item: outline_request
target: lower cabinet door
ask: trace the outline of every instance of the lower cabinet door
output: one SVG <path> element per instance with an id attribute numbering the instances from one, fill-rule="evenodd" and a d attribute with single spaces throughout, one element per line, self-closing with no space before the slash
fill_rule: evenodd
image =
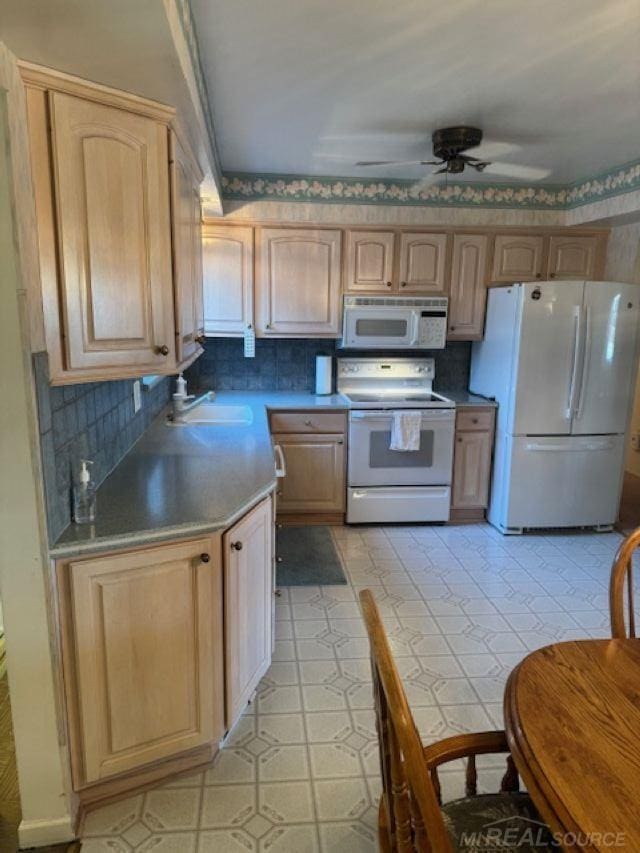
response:
<path id="1" fill-rule="evenodd" d="M 317 434 L 306 433 L 302 434 L 275 434 L 273 438 L 275 443 L 281 447 L 286 463 L 286 475 L 280 482 L 278 500 L 278 513 L 343 512 L 345 507 L 345 448 L 343 435 Z"/>
<path id="2" fill-rule="evenodd" d="M 452 499 L 452 508 L 468 508 L 483 507 L 487 505 L 488 499 L 493 433 L 488 431 L 456 432 L 454 459 Z"/>
<path id="3" fill-rule="evenodd" d="M 74 786 L 78 788 L 220 740 L 223 734 L 222 575 L 219 537 L 205 537 L 196 540 L 72 562 L 61 569 L 68 573 L 65 609 L 65 654 L 72 657 L 65 662 L 66 681 L 72 663 L 72 687 L 67 699 L 72 706 L 71 725 L 74 760 Z"/>
<path id="4" fill-rule="evenodd" d="M 273 520 L 271 500 L 266 498 L 224 534 L 223 541 L 224 567 L 226 707 L 226 725 L 228 730 L 232 727 L 250 699 L 260 680 L 270 666 L 272 645 L 271 627 L 273 583 Z"/>

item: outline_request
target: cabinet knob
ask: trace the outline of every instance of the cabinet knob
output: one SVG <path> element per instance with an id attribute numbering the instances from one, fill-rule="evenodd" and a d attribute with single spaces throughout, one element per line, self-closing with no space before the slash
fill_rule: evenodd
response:
<path id="1" fill-rule="evenodd" d="M 196 344 L 197 343 L 202 346 L 204 346 L 206 339 L 205 335 L 199 335 L 195 337 Z"/>
<path id="2" fill-rule="evenodd" d="M 462 443 L 463 440 L 462 437 L 458 437 L 457 440 L 458 443 Z"/>
<path id="3" fill-rule="evenodd" d="M 552 272 L 549 277 L 552 279 L 556 277 L 555 276 L 556 274 Z"/>
<path id="4" fill-rule="evenodd" d="M 310 427 L 313 426 L 313 422 L 310 420 L 305 420 L 304 423 L 305 425 Z"/>
<path id="5" fill-rule="evenodd" d="M 401 287 L 404 288 L 407 286 L 407 282 L 406 281 L 402 281 L 400 284 Z"/>
<path id="6" fill-rule="evenodd" d="M 200 554 L 200 561 L 203 563 L 209 563 L 210 561 L 210 556 L 209 554 L 205 552 Z"/>
<path id="7" fill-rule="evenodd" d="M 271 329 L 272 327 L 270 323 L 266 323 L 268 324 L 265 324 L 265 328 L 267 329 Z"/>
<path id="8" fill-rule="evenodd" d="M 230 547 L 235 550 L 237 551 L 241 551 L 243 547 L 243 543 L 241 542 L 232 542 Z"/>
<path id="9" fill-rule="evenodd" d="M 386 284 L 387 287 L 390 288 L 392 287 L 392 282 L 390 281 L 389 280 Z"/>
<path id="10" fill-rule="evenodd" d="M 164 356 L 167 356 L 169 353 L 169 347 L 166 345 L 162 345 L 160 346 L 156 346 L 155 349 L 156 354 Z"/>
<path id="11" fill-rule="evenodd" d="M 542 274 L 540 273 L 536 273 L 536 279 L 540 279 L 542 278 Z"/>
<path id="12" fill-rule="evenodd" d="M 473 424 L 477 424 L 478 422 L 478 418 L 473 416 L 472 421 Z"/>
<path id="13" fill-rule="evenodd" d="M 450 327 L 450 331 L 455 331 L 456 328 L 455 325 L 451 325 Z"/>
<path id="14" fill-rule="evenodd" d="M 340 439 L 337 442 L 338 445 L 342 445 L 344 444 L 344 440 Z"/>

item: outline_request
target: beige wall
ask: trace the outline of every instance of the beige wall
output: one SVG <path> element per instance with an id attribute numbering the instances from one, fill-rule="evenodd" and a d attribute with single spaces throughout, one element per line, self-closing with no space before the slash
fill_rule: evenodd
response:
<path id="1" fill-rule="evenodd" d="M 19 131 L 24 130 L 24 102 L 11 57 L 0 43 L 0 392 L 5 405 L 0 406 L 0 587 L 3 605 L 10 691 L 22 814 L 19 837 L 22 848 L 67 841 L 73 837 L 66 755 L 59 711 L 58 670 L 49 619 L 50 581 L 43 516 L 42 483 L 26 318 L 27 282 L 34 265 L 29 263 L 25 240 L 34 241 L 36 232 L 25 227 L 25 209 L 33 206 L 27 155 L 28 149 Z"/>
<path id="2" fill-rule="evenodd" d="M 640 284 L 640 221 L 629 224 L 617 226 L 612 229 L 608 245 L 605 273 L 606 280 L 630 282 Z M 631 435 L 634 431 L 640 431 L 640 373 L 639 371 L 629 433 L 629 443 L 627 452 L 626 469 L 635 475 L 640 476 L 640 452 L 632 449 L 630 441 Z"/>

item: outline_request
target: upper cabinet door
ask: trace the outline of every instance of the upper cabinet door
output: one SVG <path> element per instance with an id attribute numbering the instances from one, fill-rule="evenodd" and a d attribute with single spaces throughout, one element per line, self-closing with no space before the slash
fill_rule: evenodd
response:
<path id="1" fill-rule="evenodd" d="M 339 337 L 341 322 L 341 234 L 339 230 L 264 228 L 257 232 L 258 273 L 256 284 L 257 315 L 256 320 L 257 331 L 263 336 Z"/>
<path id="2" fill-rule="evenodd" d="M 598 238 L 586 236 L 582 237 L 563 236 L 551 236 L 549 246 L 548 275 L 550 279 L 556 278 L 562 280 L 575 278 L 584 280 L 594 278 L 598 245 Z"/>
<path id="3" fill-rule="evenodd" d="M 171 236 L 169 206 L 167 127 L 151 119 L 54 91 L 50 96 L 53 162 L 57 208 L 61 303 L 68 369 L 127 367 L 153 372 L 175 362 L 174 328 L 172 304 Z"/>
<path id="4" fill-rule="evenodd" d="M 447 235 L 440 233 L 417 233 L 403 232 L 400 237 L 400 267 L 399 282 L 400 290 L 434 294 L 444 293 L 446 286 L 445 274 L 446 264 Z"/>
<path id="5" fill-rule="evenodd" d="M 207 333 L 225 336 L 240 335 L 253 324 L 253 228 L 205 224 L 203 228 L 204 310 L 204 328 Z"/>
<path id="6" fill-rule="evenodd" d="M 469 235 L 461 234 L 454 237 L 448 320 L 448 338 L 452 340 L 481 340 L 483 335 L 486 295 L 485 279 L 488 239 L 487 235 Z"/>
<path id="7" fill-rule="evenodd" d="M 201 327 L 202 280 L 200 231 L 200 207 L 199 184 L 190 158 L 173 133 L 171 139 L 171 175 L 175 313 L 177 360 L 181 364 L 193 358 L 201 349 L 197 340 Z"/>
<path id="8" fill-rule="evenodd" d="M 347 237 L 346 281 L 345 286 L 346 291 L 387 292 L 392 288 L 394 242 L 395 236 L 393 232 L 361 231 L 348 231 Z"/>
<path id="9" fill-rule="evenodd" d="M 540 236 L 506 235 L 497 235 L 495 239 L 493 265 L 491 282 L 514 282 L 535 280 L 542 278 L 544 237 Z"/>

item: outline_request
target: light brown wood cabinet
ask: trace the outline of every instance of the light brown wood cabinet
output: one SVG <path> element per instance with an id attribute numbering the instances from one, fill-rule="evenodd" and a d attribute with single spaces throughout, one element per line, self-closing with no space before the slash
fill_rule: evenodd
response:
<path id="1" fill-rule="evenodd" d="M 494 431 L 495 408 L 491 407 L 470 406 L 462 407 L 457 409 L 454 451 L 451 521 L 475 521 L 484 517 L 484 512 L 488 504 Z"/>
<path id="2" fill-rule="evenodd" d="M 606 240 L 606 234 L 575 235 L 570 233 L 552 235 L 526 235 L 520 234 L 502 235 L 498 234 L 495 238 L 492 270 L 490 280 L 495 283 L 555 279 L 597 279 L 603 275 Z"/>
<path id="3" fill-rule="evenodd" d="M 43 325 L 51 380 L 54 384 L 123 378 L 147 373 L 170 374 L 197 357 L 202 308 L 199 184 L 200 170 L 184 143 L 174 138 L 170 156 L 169 145 L 176 118 L 173 108 L 26 63 L 19 63 L 26 88 L 31 161 L 37 219 Z"/>
<path id="4" fill-rule="evenodd" d="M 590 236 L 567 236 L 550 236 L 549 241 L 548 264 L 548 277 L 560 279 L 594 279 L 596 274 L 599 238 Z"/>
<path id="5" fill-rule="evenodd" d="M 171 133 L 172 236 L 176 334 L 176 356 L 179 366 L 189 363 L 201 352 L 204 332 L 203 301 L 202 230 L 201 222 L 200 185 L 203 176 L 194 160 L 177 138 L 176 133 Z"/>
<path id="6" fill-rule="evenodd" d="M 206 537 L 58 564 L 59 597 L 62 625 L 62 647 L 70 730 L 74 789 L 121 775 L 220 740 L 224 732 L 222 565 L 219 536 Z"/>
<path id="7" fill-rule="evenodd" d="M 261 336 L 294 337 L 336 337 L 340 334 L 342 316 L 341 293 L 341 231 L 303 228 L 265 228 L 257 229 L 256 238 L 257 266 L 256 289 L 256 330 Z"/>
<path id="8" fill-rule="evenodd" d="M 452 340 L 481 340 L 483 336 L 486 299 L 486 282 L 488 245 L 489 239 L 487 235 L 479 234 L 455 234 L 453 240 L 452 268 L 449 291 L 448 328 L 447 339 Z"/>
<path id="9" fill-rule="evenodd" d="M 251 698 L 259 682 L 271 663 L 272 638 L 271 633 L 273 581 L 273 523 L 271 498 L 260 503 L 223 535 L 225 619 L 225 676 L 226 689 L 225 712 L 227 729 L 231 728 Z"/>
<path id="10" fill-rule="evenodd" d="M 327 518 L 344 513 L 346 493 L 346 416 L 344 412 L 298 412 L 271 412 L 270 423 L 273 441 L 281 449 L 285 462 L 286 474 L 279 482 L 277 494 L 277 509 L 280 516 L 307 516 L 314 515 Z"/>
<path id="11" fill-rule="evenodd" d="M 399 289 L 403 292 L 408 292 L 430 294 L 443 294 L 446 290 L 446 255 L 448 235 L 444 233 L 423 233 L 401 232 L 400 236 L 399 259 Z"/>
<path id="12" fill-rule="evenodd" d="M 204 325 L 206 333 L 217 336 L 239 336 L 254 324 L 254 235 L 252 227 L 205 224 L 203 231 L 204 305 Z"/>
<path id="13" fill-rule="evenodd" d="M 394 256 L 395 233 L 391 231 L 360 231 L 352 230 L 347 232 L 345 290 L 352 292 L 362 291 L 371 293 L 376 292 L 386 293 L 394 289 Z"/>
<path id="14" fill-rule="evenodd" d="M 335 434 L 300 433 L 284 434 L 275 433 L 273 437 L 275 443 L 280 446 L 286 463 L 286 475 L 280 482 L 277 501 L 278 511 L 283 514 L 314 513 L 339 513 L 344 511 L 345 503 L 345 441 L 343 436 Z"/>
<path id="15" fill-rule="evenodd" d="M 64 328 L 65 366 L 70 370 L 134 367 L 140 372 L 160 369 L 168 362 L 176 363 L 172 310 L 172 272 L 171 268 L 167 133 L 166 127 L 151 119 L 54 91 L 49 98 L 52 155 L 60 257 L 60 292 Z"/>
<path id="16" fill-rule="evenodd" d="M 491 282 L 504 283 L 520 281 L 529 281 L 543 278 L 544 236 L 531 236 L 514 234 L 504 235 L 499 234 L 495 237 L 494 246 L 493 266 L 491 277 Z"/>

